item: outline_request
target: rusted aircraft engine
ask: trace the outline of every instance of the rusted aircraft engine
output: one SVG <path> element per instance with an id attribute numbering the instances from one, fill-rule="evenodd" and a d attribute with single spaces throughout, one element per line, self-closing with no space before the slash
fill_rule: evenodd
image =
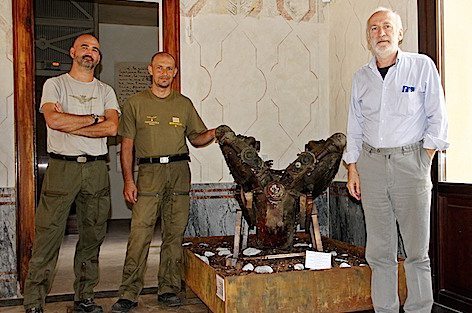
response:
<path id="1" fill-rule="evenodd" d="M 280 247 L 285 248 L 292 245 L 293 239 L 297 224 L 301 221 L 309 226 L 308 219 L 299 218 L 307 213 L 300 209 L 300 198 L 308 196 L 314 198 L 321 194 L 329 185 L 337 172 L 346 142 L 345 134 L 337 133 L 326 140 L 312 141 L 305 145 L 305 150 L 284 170 L 277 170 L 271 169 L 272 161 L 264 162 L 259 156 L 259 142 L 252 137 L 237 135 L 227 125 L 221 125 L 216 130 L 216 136 L 227 164 L 235 181 L 246 195 L 250 195 L 252 202 L 248 205 L 246 197 L 240 195 L 236 197 L 242 209 L 244 217 L 250 227 L 256 226 L 257 245 L 261 247 Z"/>

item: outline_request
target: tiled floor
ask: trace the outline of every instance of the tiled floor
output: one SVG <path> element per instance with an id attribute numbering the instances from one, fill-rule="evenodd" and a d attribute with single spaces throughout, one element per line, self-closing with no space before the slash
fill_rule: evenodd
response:
<path id="1" fill-rule="evenodd" d="M 103 298 L 103 294 L 111 294 L 115 295 L 120 284 L 123 265 L 126 252 L 126 248 L 129 231 L 129 221 L 114 221 L 108 225 L 107 237 L 101 247 L 100 258 L 100 281 L 98 285 L 95 289 L 98 297 L 95 301 L 102 306 L 106 312 L 110 312 L 110 308 L 117 299 L 113 297 Z M 79 235 L 66 235 L 61 248 L 54 280 L 50 293 L 55 298 L 70 298 L 73 293 L 73 289 L 72 284 L 74 279 L 73 266 L 73 262 L 75 247 Z M 209 309 L 197 298 L 186 299 L 183 295 L 184 305 L 177 309 L 164 308 L 158 305 L 155 294 L 148 294 L 139 296 L 139 305 L 132 313 L 153 312 L 207 313 Z M 149 291 L 150 288 L 155 290 L 157 285 L 157 274 L 161 241 L 160 231 L 157 227 L 149 253 L 147 268 L 145 279 L 145 287 Z M 72 312 L 73 302 L 70 301 L 46 303 L 45 312 Z M 11 313 L 17 313 L 24 312 L 23 306 L 0 307 L 0 312 Z"/>
<path id="2" fill-rule="evenodd" d="M 176 313 L 207 313 L 209 312 L 205 305 L 197 299 L 184 300 L 185 305 L 184 305 L 179 308 L 164 308 L 158 305 L 156 299 L 156 295 L 145 295 L 139 297 L 139 303 L 137 308 L 132 311 L 134 313 L 143 313 L 148 312 L 165 313 L 169 312 Z M 45 307 L 45 312 L 50 313 L 68 313 L 73 311 L 73 302 L 69 301 L 70 302 L 63 302 L 47 303 Z M 102 306 L 105 312 L 110 312 L 113 304 L 118 298 L 102 298 L 95 301 Z M 23 313 L 24 311 L 23 306 L 16 306 L 14 307 L 0 307 L 0 312 L 5 313 Z"/>
<path id="3" fill-rule="evenodd" d="M 100 256 L 100 281 L 95 291 L 117 290 L 120 287 L 122 270 L 124 262 L 129 231 L 129 221 L 125 220 L 115 220 L 108 225 L 107 235 L 104 242 L 101 247 Z M 64 239 L 60 252 L 56 273 L 50 294 L 56 294 L 73 293 L 73 288 L 72 284 L 74 280 L 73 263 L 75 247 L 79 235 L 67 235 Z M 157 274 L 161 241 L 160 229 L 156 228 L 149 252 L 147 268 L 145 279 L 145 287 L 157 287 Z"/>

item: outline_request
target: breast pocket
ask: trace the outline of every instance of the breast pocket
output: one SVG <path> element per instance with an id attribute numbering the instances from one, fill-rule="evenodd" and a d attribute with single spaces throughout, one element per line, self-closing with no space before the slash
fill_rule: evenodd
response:
<path id="1" fill-rule="evenodd" d="M 415 91 L 413 92 L 401 92 L 398 98 L 397 102 L 396 107 L 392 108 L 395 115 L 404 116 L 409 116 L 414 115 L 417 111 L 421 109 L 424 97 L 423 93 L 419 91 Z"/>

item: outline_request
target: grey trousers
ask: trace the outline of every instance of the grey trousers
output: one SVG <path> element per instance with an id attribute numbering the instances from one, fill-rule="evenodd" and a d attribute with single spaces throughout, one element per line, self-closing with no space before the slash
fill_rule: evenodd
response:
<path id="1" fill-rule="evenodd" d="M 432 183 L 430 177 L 431 159 L 423 147 L 421 142 L 403 147 L 376 149 L 364 143 L 363 148 L 357 164 L 360 180 L 362 203 L 365 215 L 367 234 L 366 259 L 372 270 L 372 279 L 371 284 L 373 305 L 376 312 L 399 312 L 398 285 L 398 273 L 397 252 L 398 246 L 397 221 L 403 241 L 406 254 L 405 267 L 408 295 L 404 307 L 405 312 L 431 312 L 433 301 L 430 261 L 428 254 L 430 231 L 430 211 Z"/>

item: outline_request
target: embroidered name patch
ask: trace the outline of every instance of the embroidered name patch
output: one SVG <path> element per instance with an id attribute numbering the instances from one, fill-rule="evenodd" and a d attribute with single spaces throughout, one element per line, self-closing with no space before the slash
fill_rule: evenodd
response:
<path id="1" fill-rule="evenodd" d="M 157 120 L 157 116 L 146 116 L 146 121 L 144 122 L 150 126 L 158 125 L 160 123 Z"/>
<path id="2" fill-rule="evenodd" d="M 168 123 L 170 124 L 169 125 L 176 127 L 178 126 L 182 126 L 184 125 L 180 122 L 180 118 L 178 117 L 172 117 L 172 121 Z"/>

